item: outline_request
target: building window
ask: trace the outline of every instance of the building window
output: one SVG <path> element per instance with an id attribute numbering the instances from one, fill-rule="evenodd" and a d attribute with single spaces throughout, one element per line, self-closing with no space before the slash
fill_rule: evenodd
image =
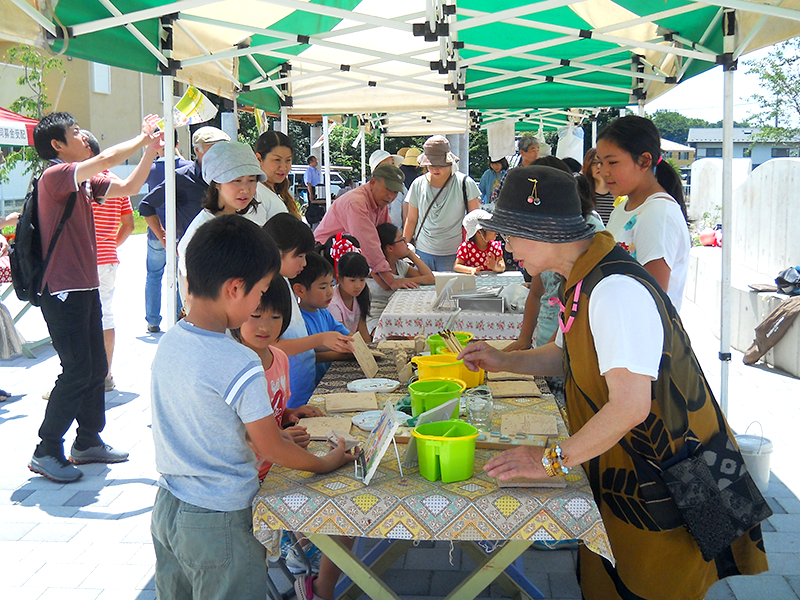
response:
<path id="1" fill-rule="evenodd" d="M 706 151 L 706 157 L 722 157 L 722 148 L 707 148 Z"/>
<path id="2" fill-rule="evenodd" d="M 748 147 L 744 147 L 742 152 L 742 156 L 746 158 L 751 157 L 752 155 L 752 148 Z"/>
<path id="3" fill-rule="evenodd" d="M 790 157 L 790 152 L 789 148 L 771 148 L 771 155 L 773 158 L 782 157 Z"/>
<path id="4" fill-rule="evenodd" d="M 678 160 L 689 160 L 689 152 L 679 152 Z"/>
<path id="5" fill-rule="evenodd" d="M 111 94 L 111 75 L 110 66 L 97 63 L 92 63 L 92 91 L 101 94 Z"/>

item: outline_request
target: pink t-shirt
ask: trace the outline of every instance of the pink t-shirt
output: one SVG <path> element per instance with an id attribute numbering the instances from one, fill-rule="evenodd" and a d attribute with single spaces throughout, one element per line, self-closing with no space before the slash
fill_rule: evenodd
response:
<path id="1" fill-rule="evenodd" d="M 356 298 L 353 299 L 353 309 L 348 309 L 340 294 L 339 286 L 335 286 L 333 297 L 328 307 L 329 311 L 336 321 L 342 324 L 348 331 L 351 334 L 355 333 L 358 328 L 361 316 L 360 307 Z"/>
<path id="2" fill-rule="evenodd" d="M 480 250 L 474 242 L 468 240 L 461 243 L 457 252 L 457 259 L 461 259 L 464 264 L 469 267 L 479 267 L 483 270 L 490 270 L 486 265 L 490 253 L 495 255 L 498 259 L 502 260 L 503 256 L 502 246 L 498 240 L 489 242 L 488 250 Z"/>
<path id="3" fill-rule="evenodd" d="M 267 383 L 267 388 L 273 412 L 279 428 L 283 428 L 282 419 L 290 394 L 289 367 L 288 357 L 285 352 L 278 348 L 270 345 L 269 348 L 273 356 L 272 366 L 264 371 Z M 260 480 L 266 477 L 272 465 L 257 454 L 257 467 Z"/>
<path id="4" fill-rule="evenodd" d="M 43 278 L 43 289 L 46 285 L 50 294 L 64 292 L 95 289 L 99 287 L 95 230 L 92 209 L 92 201 L 105 195 L 112 181 L 100 173 L 85 182 L 76 182 L 76 163 L 58 163 L 46 169 L 38 182 L 38 215 L 42 236 L 42 256 L 46 255 L 52 237 L 64 212 L 68 198 L 73 191 L 78 192 L 72 214 L 66 221 L 49 262 Z"/>

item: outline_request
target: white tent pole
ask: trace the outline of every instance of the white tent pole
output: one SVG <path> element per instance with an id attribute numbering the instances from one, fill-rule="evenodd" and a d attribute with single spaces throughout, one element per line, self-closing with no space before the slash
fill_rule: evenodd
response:
<path id="1" fill-rule="evenodd" d="M 326 210 L 330 210 L 331 199 L 330 156 L 329 133 L 330 133 L 329 122 L 327 115 L 323 115 L 323 134 L 324 138 L 323 147 L 324 169 L 324 182 L 325 194 Z"/>
<path id="2" fill-rule="evenodd" d="M 361 144 L 361 183 L 363 186 L 366 182 L 366 166 L 365 143 L 365 124 L 360 124 Z"/>
<path id="3" fill-rule="evenodd" d="M 385 135 L 382 131 L 380 137 L 380 149 L 383 150 L 385 149 Z"/>
<path id="4" fill-rule="evenodd" d="M 732 169 L 733 147 L 733 95 L 734 73 L 736 66 L 732 53 L 735 51 L 736 15 L 734 10 L 726 10 L 722 21 L 723 33 L 723 50 L 729 60 L 723 61 L 724 77 L 723 128 L 723 183 L 722 206 L 722 227 L 724 238 L 722 246 L 721 303 L 720 342 L 719 358 L 721 362 L 720 407 L 725 415 L 728 410 L 728 384 L 730 361 L 731 294 L 732 226 L 731 212 L 732 208 Z"/>
<path id="5" fill-rule="evenodd" d="M 638 116 L 643 117 L 645 116 L 645 111 L 644 107 L 645 107 L 644 99 L 639 99 L 638 104 Z"/>
<path id="6" fill-rule="evenodd" d="M 288 135 L 288 106 L 281 106 L 280 119 L 280 131 L 284 134 Z"/>
<path id="7" fill-rule="evenodd" d="M 165 141 L 164 161 L 166 224 L 166 254 L 168 258 L 166 262 L 166 283 L 167 287 L 166 320 L 167 330 L 175 324 L 177 308 L 176 303 L 177 277 L 175 256 L 177 245 L 176 231 L 175 172 L 175 137 L 173 107 L 173 91 L 174 77 L 170 75 L 163 75 L 162 80 L 163 108 Z"/>
<path id="8" fill-rule="evenodd" d="M 591 122 L 592 124 L 592 148 L 596 148 L 597 144 L 597 132 L 598 134 L 597 125 L 597 115 L 595 115 Z"/>

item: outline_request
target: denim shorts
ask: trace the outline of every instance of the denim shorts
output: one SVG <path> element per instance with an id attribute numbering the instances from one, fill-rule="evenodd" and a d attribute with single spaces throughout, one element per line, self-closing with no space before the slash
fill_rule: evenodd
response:
<path id="1" fill-rule="evenodd" d="M 248 600 L 264 600 L 267 589 L 266 549 L 252 534 L 252 508 L 229 512 L 220 512 L 198 507 L 180 500 L 163 487 L 158 489 L 151 520 L 151 529 L 156 557 L 155 583 L 158 597 L 173 600 L 223 600 L 227 599 Z"/>

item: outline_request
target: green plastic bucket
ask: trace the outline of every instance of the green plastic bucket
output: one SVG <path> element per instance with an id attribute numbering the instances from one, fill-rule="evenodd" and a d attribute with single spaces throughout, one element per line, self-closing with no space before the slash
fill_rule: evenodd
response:
<path id="1" fill-rule="evenodd" d="M 479 432 L 473 425 L 456 420 L 423 424 L 413 429 L 411 433 L 416 438 L 419 462 L 419 473 L 430 482 L 440 480 L 444 483 L 448 483 L 466 480 L 472 477 L 473 473 L 476 442 Z"/>
<path id="2" fill-rule="evenodd" d="M 412 417 L 416 417 L 425 412 L 443 404 L 449 400 L 460 397 L 461 393 L 466 389 L 466 385 L 462 380 L 447 378 L 433 378 L 412 382 L 408 387 L 411 398 Z M 452 418 L 458 417 L 458 404 L 453 411 Z"/>
<path id="3" fill-rule="evenodd" d="M 434 334 L 429 336 L 426 341 L 430 349 L 431 354 L 434 355 L 440 354 L 447 349 L 443 338 L 438 334 Z M 466 346 L 473 338 L 473 334 L 468 332 L 453 332 L 456 337 L 463 346 Z"/>

